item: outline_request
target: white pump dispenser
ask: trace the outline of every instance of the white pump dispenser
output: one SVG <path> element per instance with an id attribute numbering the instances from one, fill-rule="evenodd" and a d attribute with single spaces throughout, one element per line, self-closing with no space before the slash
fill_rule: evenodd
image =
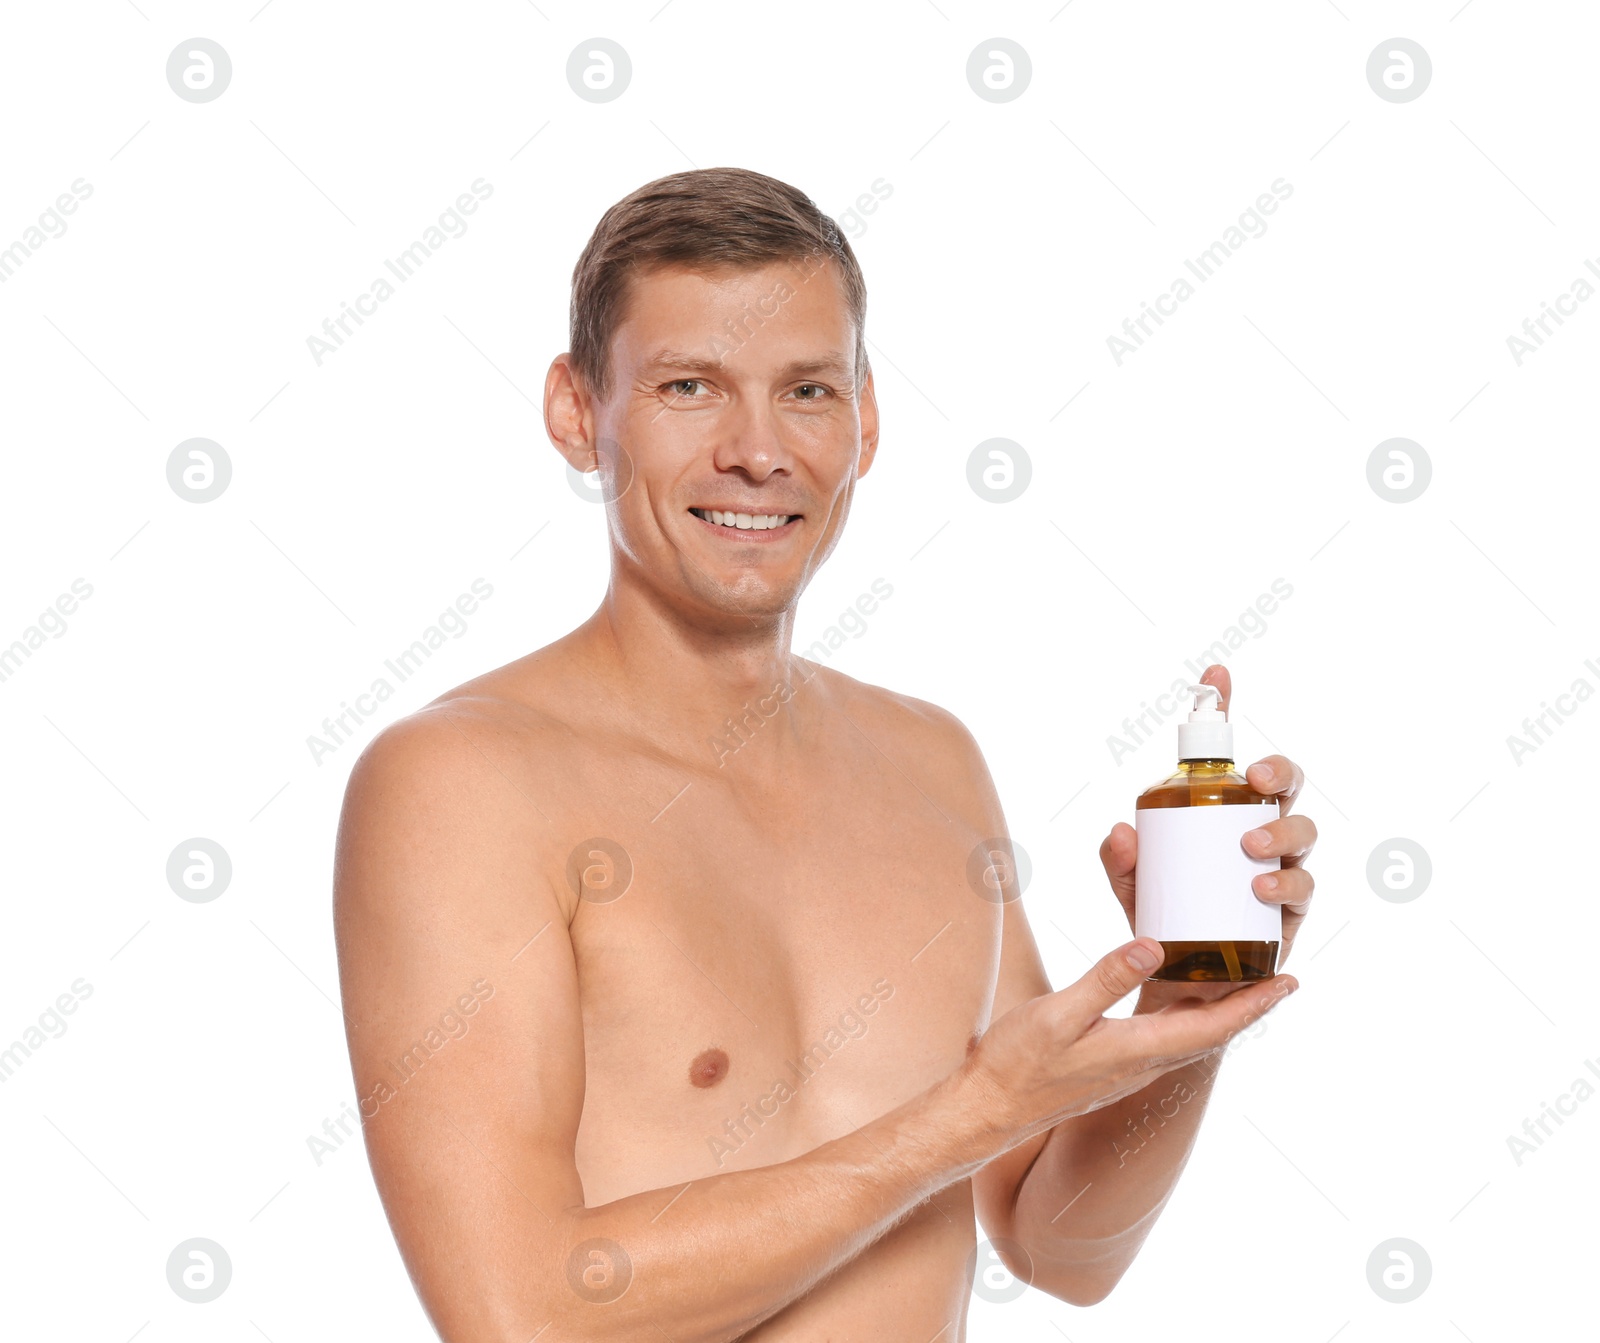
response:
<path id="1" fill-rule="evenodd" d="M 1196 697 L 1195 709 L 1188 715 L 1188 721 L 1179 725 L 1179 760 L 1215 759 L 1233 761 L 1233 741 L 1232 726 L 1220 709 L 1220 691 L 1212 684 L 1194 684 L 1186 689 Z M 1202 704 L 1208 695 L 1212 698 L 1210 706 Z"/>

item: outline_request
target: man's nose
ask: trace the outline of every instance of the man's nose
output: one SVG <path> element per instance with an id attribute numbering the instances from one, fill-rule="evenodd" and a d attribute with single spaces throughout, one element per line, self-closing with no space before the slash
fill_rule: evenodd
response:
<path id="1" fill-rule="evenodd" d="M 779 417 L 769 406 L 747 404 L 737 408 L 732 415 L 724 417 L 714 457 L 718 470 L 741 470 L 758 483 L 777 471 L 788 471 L 792 463 L 792 453 L 785 441 Z"/>

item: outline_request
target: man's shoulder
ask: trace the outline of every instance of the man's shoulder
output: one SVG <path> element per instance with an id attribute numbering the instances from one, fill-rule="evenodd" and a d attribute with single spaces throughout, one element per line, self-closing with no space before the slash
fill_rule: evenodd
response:
<path id="1" fill-rule="evenodd" d="M 417 800 L 443 807 L 477 805 L 489 794 L 512 790 L 526 794 L 536 787 L 541 762 L 546 767 L 561 741 L 571 735 L 557 713 L 528 690 L 534 680 L 516 662 L 471 679 L 385 726 L 365 747 L 352 770 L 351 790 L 363 785 L 390 794 L 400 790 Z"/>
<path id="2" fill-rule="evenodd" d="M 481 812 L 510 790 L 526 790 L 525 751 L 506 749 L 506 729 L 512 719 L 506 705 L 476 697 L 441 698 L 388 724 L 365 746 L 351 770 L 345 793 L 347 814 L 403 818 L 412 823 L 449 826 L 469 812 Z"/>

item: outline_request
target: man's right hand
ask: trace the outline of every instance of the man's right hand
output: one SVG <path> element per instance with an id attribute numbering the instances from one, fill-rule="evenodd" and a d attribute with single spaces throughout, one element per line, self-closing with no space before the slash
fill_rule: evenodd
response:
<path id="1" fill-rule="evenodd" d="M 1163 1075 L 1216 1052 L 1298 986 L 1292 976 L 1283 975 L 1240 989 L 1217 1001 L 1179 1001 L 1159 1012 L 1112 1019 L 1102 1014 L 1139 986 L 1161 960 L 1160 944 L 1148 937 L 1135 939 L 1101 958 L 1076 983 L 1022 1003 L 994 1022 L 958 1071 L 986 1100 L 993 1125 L 1008 1135 L 1007 1149 L 1065 1119 L 1096 1110 L 1144 1088 Z M 1141 951 L 1147 955 L 1140 965 L 1128 959 Z"/>

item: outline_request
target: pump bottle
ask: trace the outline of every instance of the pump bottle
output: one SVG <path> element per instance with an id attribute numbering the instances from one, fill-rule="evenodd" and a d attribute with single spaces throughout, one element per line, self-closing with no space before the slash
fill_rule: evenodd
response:
<path id="1" fill-rule="evenodd" d="M 1280 815 L 1278 799 L 1254 791 L 1233 763 L 1232 726 L 1220 710 L 1220 693 L 1214 685 L 1189 685 L 1196 706 L 1179 728 L 1178 771 L 1145 791 L 1136 800 L 1135 935 L 1160 941 L 1165 958 L 1150 980 L 1189 982 L 1241 982 L 1267 979 L 1275 975 L 1282 935 L 1282 906 L 1258 899 L 1250 884 L 1256 874 L 1281 868 L 1281 860 L 1259 858 L 1243 849 L 1243 835 Z"/>

